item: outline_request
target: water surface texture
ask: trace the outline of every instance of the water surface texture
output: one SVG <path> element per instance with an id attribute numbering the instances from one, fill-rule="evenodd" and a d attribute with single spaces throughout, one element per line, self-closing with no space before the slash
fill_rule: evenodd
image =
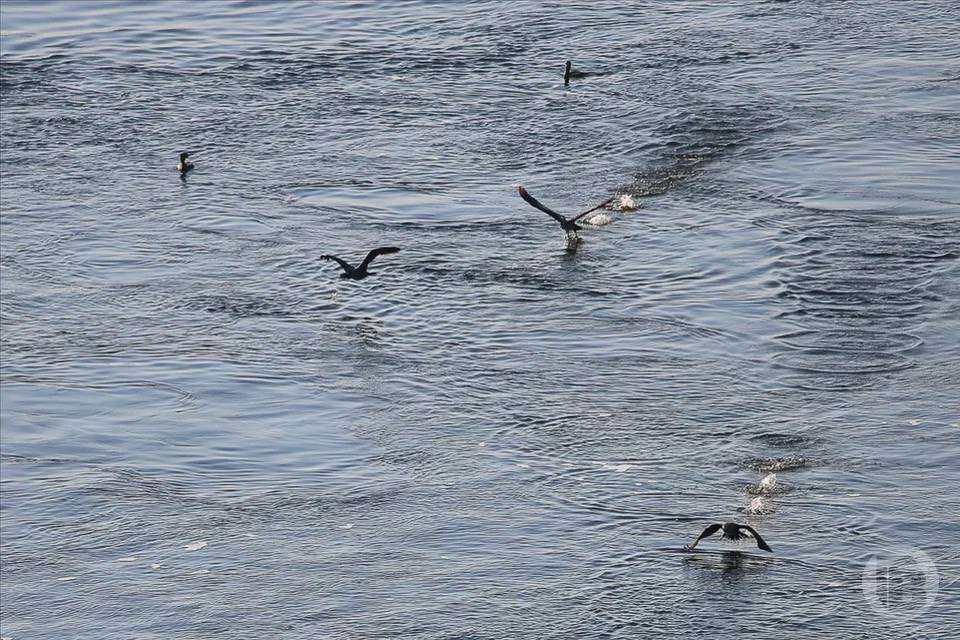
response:
<path id="1" fill-rule="evenodd" d="M 960 633 L 960 46 L 958 2 L 297 2 L 118 2 L 3 2 L 0 88 L 2 341 L 2 637 L 7 638 L 956 638 Z M 584 231 L 579 251 L 567 252 L 557 223 L 516 197 L 518 184 L 563 213 L 577 212 L 613 195 L 637 204 Z M 745 521 L 761 531 L 775 553 L 708 539 L 692 553 L 681 550 L 707 523 Z M 369 248 L 393 245 L 403 251 L 380 258 L 366 281 L 341 281 L 324 252 L 358 262 Z M 183 181 L 173 168 L 182 149 L 198 166 Z M 586 75 L 563 86 L 563 63 L 569 57 Z"/>

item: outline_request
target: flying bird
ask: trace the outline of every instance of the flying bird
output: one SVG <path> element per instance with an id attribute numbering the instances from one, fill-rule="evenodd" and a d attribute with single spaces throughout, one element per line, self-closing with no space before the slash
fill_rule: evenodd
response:
<path id="1" fill-rule="evenodd" d="M 583 228 L 575 222 L 588 214 L 609 204 L 615 197 L 611 197 L 600 204 L 577 215 L 569 219 L 547 207 L 534 198 L 523 186 L 519 186 L 518 189 L 519 194 L 527 203 L 549 215 L 560 223 L 561 227 L 566 233 L 569 240 L 575 243 L 580 240 L 577 231 Z"/>
<path id="2" fill-rule="evenodd" d="M 370 251 L 361 263 L 355 268 L 337 256 L 329 255 L 321 255 L 319 259 L 336 261 L 344 271 L 340 276 L 341 279 L 345 279 L 362 280 L 374 272 L 368 272 L 367 268 L 374 259 L 380 255 L 385 254 L 392 254 L 401 250 L 396 247 L 381 247 Z"/>
<path id="3" fill-rule="evenodd" d="M 189 157 L 189 153 L 185 152 L 181 152 L 179 157 L 179 161 L 176 167 L 177 171 L 178 171 L 182 174 L 186 173 L 194 168 L 194 163 L 186 159 Z"/>
<path id="4" fill-rule="evenodd" d="M 722 529 L 721 539 L 740 540 L 744 538 L 755 538 L 758 548 L 772 553 L 772 550 L 763 539 L 757 531 L 748 525 L 729 522 L 725 523 L 717 523 L 707 526 L 692 544 L 685 547 L 688 551 L 695 548 L 701 539 L 711 536 Z"/>

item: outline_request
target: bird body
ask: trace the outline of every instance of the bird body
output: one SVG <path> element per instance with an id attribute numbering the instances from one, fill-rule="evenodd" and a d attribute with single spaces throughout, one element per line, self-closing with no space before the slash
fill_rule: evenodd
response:
<path id="1" fill-rule="evenodd" d="M 722 531 L 721 538 L 737 541 L 746 538 L 752 538 L 756 540 L 758 548 L 772 553 L 772 550 L 755 529 L 748 525 L 741 524 L 730 522 L 712 524 L 706 527 L 692 544 L 685 547 L 688 551 L 695 548 L 701 539 L 711 536 L 718 531 Z"/>
<path id="2" fill-rule="evenodd" d="M 574 216 L 569 219 L 544 205 L 531 195 L 523 186 L 518 186 L 518 192 L 522 199 L 532 206 L 542 211 L 559 222 L 562 229 L 567 233 L 568 239 L 575 241 L 579 239 L 577 232 L 583 228 L 576 222 L 588 214 L 609 204 L 615 198 L 610 198 L 598 205 Z"/>
<path id="3" fill-rule="evenodd" d="M 336 261 L 344 271 L 340 276 L 341 279 L 361 280 L 374 273 L 367 270 L 370 263 L 379 255 L 399 252 L 400 249 L 396 247 L 382 247 L 370 251 L 361 263 L 356 268 L 351 265 L 337 256 L 329 255 L 321 255 L 319 259 Z"/>
<path id="4" fill-rule="evenodd" d="M 179 161 L 176 167 L 177 171 L 182 174 L 186 173 L 194 168 L 194 163 L 186 159 L 189 157 L 189 153 L 185 152 L 181 152 L 179 157 Z"/>
<path id="5" fill-rule="evenodd" d="M 568 86 L 571 78 L 581 78 L 586 76 L 587 74 L 584 72 L 577 70 L 572 67 L 572 61 L 567 60 L 565 64 L 564 81 L 565 86 Z"/>

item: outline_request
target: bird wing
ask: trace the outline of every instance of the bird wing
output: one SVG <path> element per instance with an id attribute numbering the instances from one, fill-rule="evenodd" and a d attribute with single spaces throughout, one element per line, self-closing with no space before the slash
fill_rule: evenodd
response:
<path id="1" fill-rule="evenodd" d="M 319 259 L 326 260 L 335 260 L 347 274 L 353 271 L 353 267 L 343 260 L 338 257 L 331 255 L 321 255 Z"/>
<path id="2" fill-rule="evenodd" d="M 613 196 L 600 204 L 594 207 L 583 212 L 578 214 L 571 219 L 571 221 L 576 221 L 590 213 L 604 207 L 614 200 L 616 196 Z"/>
<path id="3" fill-rule="evenodd" d="M 722 528 L 722 524 L 718 523 L 710 525 L 706 527 L 692 544 L 687 547 L 688 550 L 691 550 L 695 548 L 701 539 L 708 537 L 712 535 Z"/>
<path id="4" fill-rule="evenodd" d="M 389 254 L 398 252 L 401 250 L 396 247 L 381 247 L 370 251 L 359 266 L 358 270 L 362 271 L 378 256 L 382 254 Z"/>
<path id="5" fill-rule="evenodd" d="M 534 198 L 531 194 L 529 194 L 523 186 L 519 186 L 518 189 L 519 194 L 527 203 L 549 215 L 553 218 L 562 223 L 567 222 L 567 218 L 547 207 Z"/>
<path id="6" fill-rule="evenodd" d="M 751 536 L 756 539 L 758 547 L 763 550 L 770 552 L 772 552 L 772 550 L 769 546 L 763 539 L 757 531 L 750 526 L 741 524 L 737 526 L 741 529 L 746 530 L 747 534 Z"/>

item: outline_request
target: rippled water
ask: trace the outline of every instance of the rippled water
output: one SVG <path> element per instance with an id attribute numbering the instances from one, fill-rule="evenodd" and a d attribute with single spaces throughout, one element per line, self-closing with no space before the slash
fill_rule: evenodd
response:
<path id="1" fill-rule="evenodd" d="M 658 637 L 956 638 L 960 561 L 960 320 L 960 41 L 956 3 L 685 2 L 681 3 L 188 2 L 154 3 L 4 2 L 0 118 L 2 147 L 2 636 L 14 638 Z M 585 229 L 579 251 L 567 252 L 558 225 L 516 197 L 517 183 L 562 212 L 580 211 L 612 195 L 633 197 L 639 209 L 607 212 L 611 223 Z M 691 554 L 681 550 L 706 524 L 722 520 L 746 521 L 763 533 L 774 554 L 707 539 Z M 353 260 L 383 244 L 399 246 L 364 282 L 341 281 L 324 252 Z M 178 151 L 189 150 L 198 167 L 182 181 L 173 168 Z M 562 86 L 567 57 L 588 74 Z"/>

